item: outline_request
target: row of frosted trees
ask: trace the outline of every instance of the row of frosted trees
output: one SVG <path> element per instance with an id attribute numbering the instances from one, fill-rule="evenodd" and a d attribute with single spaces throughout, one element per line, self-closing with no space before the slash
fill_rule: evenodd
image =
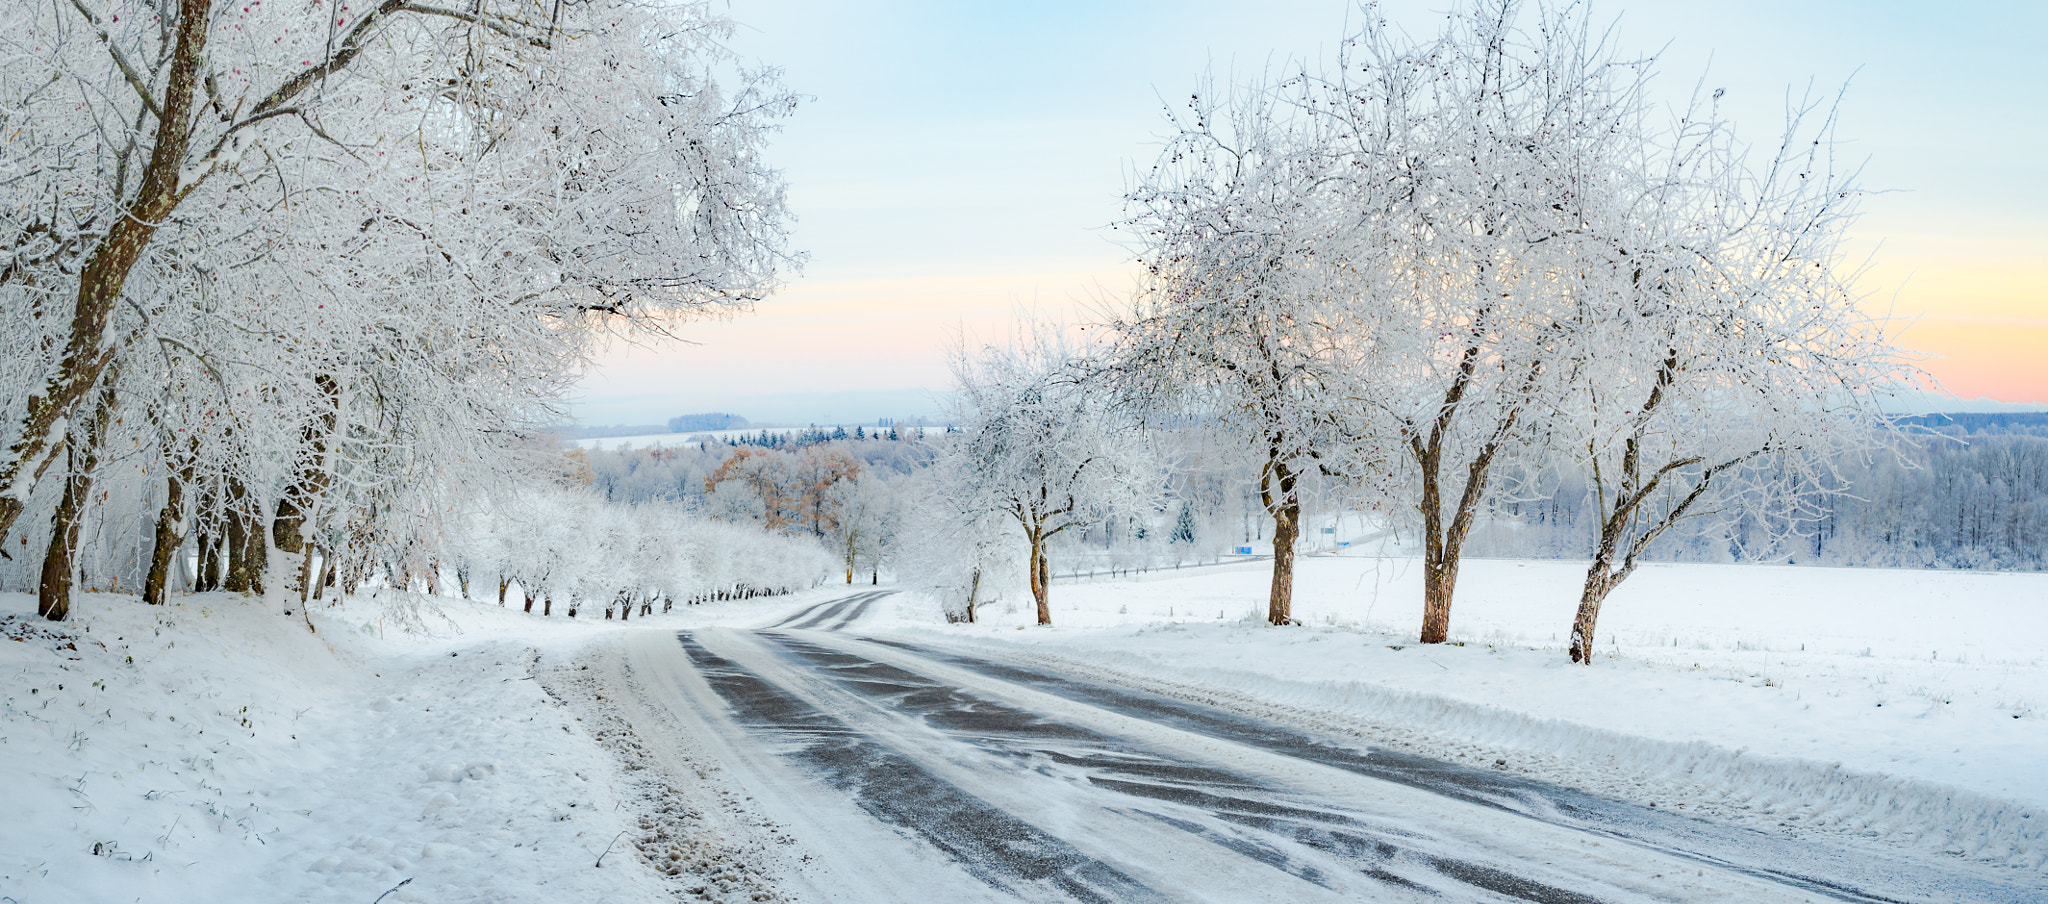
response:
<path id="1" fill-rule="evenodd" d="M 1571 633 L 1571 657 L 1588 662 L 1601 603 L 1674 527 L 1743 512 L 1758 529 L 1791 533 L 1845 489 L 1844 463 L 1891 453 L 1897 438 L 1875 399 L 1915 373 L 1861 310 L 1840 247 L 1861 192 L 1833 159 L 1833 119 L 1825 102 L 1798 104 L 1775 139 L 1751 149 L 1706 95 L 1667 109 L 1646 94 L 1655 58 L 1619 53 L 1579 6 L 1535 10 L 1510 0 L 1461 7 L 1436 37 L 1413 41 L 1377 20 L 1343 42 L 1334 63 L 1196 93 L 1170 118 L 1175 137 L 1128 193 L 1127 231 L 1145 275 L 1136 293 L 1086 336 L 1048 330 L 964 354 L 956 364 L 962 437 L 939 463 L 960 586 L 978 589 L 984 540 L 1018 536 L 1041 622 L 1048 622 L 1046 540 L 1134 506 L 1163 483 L 1149 431 L 1197 431 L 1252 472 L 1272 544 L 1271 623 L 1291 624 L 1292 564 L 1310 491 L 1410 513 L 1422 552 L 1421 641 L 1446 641 L 1461 559 L 1489 510 L 1546 492 L 1542 477 L 1565 469 L 1584 476 L 1593 542 Z"/>
<path id="2" fill-rule="evenodd" d="M 674 503 L 610 504 L 579 488 L 528 491 L 505 505 L 474 516 L 447 550 L 446 566 L 462 574 L 464 595 L 480 598 L 491 589 L 478 578 L 494 578 L 497 603 L 517 601 L 525 611 L 551 616 L 558 601 L 572 618 L 582 609 L 602 609 L 606 618 L 668 611 L 676 604 L 783 594 L 816 586 L 833 571 L 834 558 L 815 542 L 762 531 L 754 526 L 713 521 Z"/>
<path id="3" fill-rule="evenodd" d="M 105 0 L 60 4 L 0 1 L 0 280 L 0 580 L 37 591 L 44 616 L 64 619 L 76 585 L 133 590 L 158 603 L 170 587 L 292 590 L 301 600 L 325 582 L 429 558 L 465 513 L 557 476 L 561 453 L 540 428 L 562 421 L 560 395 L 605 331 L 747 308 L 775 287 L 786 255 L 781 178 L 760 159 L 767 137 L 794 103 L 768 75 L 736 66 L 720 42 L 732 27 L 701 4 L 475 2 L 454 8 L 396 0 L 364 6 L 214 4 L 211 0 Z"/>

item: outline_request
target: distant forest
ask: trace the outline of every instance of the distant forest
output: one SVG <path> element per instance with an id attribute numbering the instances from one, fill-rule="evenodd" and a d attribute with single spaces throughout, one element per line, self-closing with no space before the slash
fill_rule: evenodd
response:
<path id="1" fill-rule="evenodd" d="M 700 508 L 707 506 L 707 479 L 742 447 L 792 452 L 811 446 L 830 443 L 861 464 L 863 471 L 907 475 L 930 463 L 930 450 L 920 442 L 925 433 L 919 428 L 907 428 L 907 435 L 891 427 L 872 432 L 863 426 L 852 430 L 815 428 L 796 434 L 767 432 L 693 446 L 630 450 L 582 450 L 577 453 L 587 469 L 592 484 L 608 501 L 632 504 L 653 501 L 677 502 Z"/>
<path id="2" fill-rule="evenodd" d="M 1844 465 L 1840 478 L 1847 488 L 1816 521 L 1793 528 L 1789 540 L 1778 527 L 1748 517 L 1704 531 L 1674 530 L 1653 558 L 1684 561 L 1777 561 L 1818 564 L 2018 570 L 2048 570 L 2048 413 L 1952 413 L 1901 418 L 1900 423 L 1917 432 L 1903 458 L 1881 455 Z M 1482 555 L 1581 558 L 1590 547 L 1589 499 L 1584 484 L 1565 476 L 1547 497 L 1508 505 L 1475 538 L 1474 552 Z"/>
<path id="3" fill-rule="evenodd" d="M 1903 419 L 1916 432 L 1901 456 L 1878 456 L 1845 464 L 1840 478 L 1851 488 L 1816 519 L 1791 526 L 1745 515 L 1730 522 L 1709 518 L 1675 528 L 1649 556 L 1655 560 L 1707 562 L 1753 561 L 1835 565 L 2022 570 L 2048 570 L 2048 413 L 1927 415 Z M 608 499 L 626 504 L 662 500 L 710 510 L 706 480 L 743 447 L 792 453 L 827 444 L 859 462 L 861 473 L 912 477 L 933 459 L 925 436 L 938 437 L 938 429 L 815 428 L 738 436 L 699 447 L 581 452 L 591 483 Z M 1264 541 L 1264 530 L 1244 500 L 1255 497 L 1252 475 L 1227 471 L 1175 482 L 1152 525 L 1126 530 L 1105 525 L 1083 532 L 1053 551 L 1062 569 L 1085 566 L 1076 547 L 1164 539 L 1182 519 L 1199 523 L 1203 542 L 1128 551 L 1135 558 L 1214 555 L 1218 548 Z M 1591 553 L 1594 515 L 1586 483 L 1571 474 L 1550 474 L 1541 483 L 1549 492 L 1496 503 L 1471 540 L 1473 555 L 1581 560 Z M 1327 511 L 1344 503 L 1324 499 L 1316 508 Z"/>
<path id="4" fill-rule="evenodd" d="M 1931 414 L 1897 419 L 1899 424 L 1921 427 L 1940 433 L 1957 436 L 2010 434 L 2048 437 L 2048 412 L 1963 413 Z"/>

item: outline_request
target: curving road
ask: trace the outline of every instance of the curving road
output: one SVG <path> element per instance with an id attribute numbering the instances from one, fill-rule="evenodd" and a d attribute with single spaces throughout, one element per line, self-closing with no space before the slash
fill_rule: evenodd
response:
<path id="1" fill-rule="evenodd" d="M 1816 902 L 2006 902 L 2043 899 L 2040 892 L 1965 866 L 1795 841 L 1604 799 L 1503 774 L 1345 744 L 1131 688 L 1091 682 L 968 653 L 845 634 L 888 591 L 873 591 L 822 602 L 761 630 L 711 629 L 632 640 L 627 660 L 642 705 L 702 739 L 772 817 L 810 844 L 795 895 L 829 901 L 1157 901 Z"/>

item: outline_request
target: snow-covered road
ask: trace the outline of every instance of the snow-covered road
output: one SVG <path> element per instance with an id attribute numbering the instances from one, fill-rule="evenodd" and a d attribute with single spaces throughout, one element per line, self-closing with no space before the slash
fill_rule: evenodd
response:
<path id="1" fill-rule="evenodd" d="M 717 628 L 628 635 L 618 691 L 638 695 L 634 710 L 678 731 L 641 731 L 643 739 L 687 734 L 805 850 L 788 890 L 795 898 L 828 900 L 1263 901 L 2017 901 L 2035 892 L 1976 870 L 1878 850 L 1835 847 L 1726 827 L 1652 807 L 1610 801 L 1523 778 L 1318 738 L 1253 718 L 974 653 L 848 634 L 886 590 L 822 601 L 760 630 Z"/>

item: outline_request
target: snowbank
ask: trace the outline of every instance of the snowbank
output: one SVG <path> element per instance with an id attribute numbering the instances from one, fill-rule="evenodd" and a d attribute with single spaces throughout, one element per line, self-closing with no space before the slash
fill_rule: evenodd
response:
<path id="1" fill-rule="evenodd" d="M 316 635 L 271 603 L 221 593 L 186 597 L 164 607 L 146 607 L 130 597 L 90 594 L 78 602 L 74 621 L 54 625 L 35 618 L 30 596 L 0 593 L 0 773 L 7 777 L 6 816 L 0 825 L 0 899 L 21 904 L 88 901 L 329 901 L 366 904 L 392 888 L 386 902 L 658 900 L 674 888 L 629 852 L 637 825 L 633 785 L 583 722 L 531 680 L 542 652 L 567 652 L 621 627 L 618 622 L 538 618 L 484 604 L 391 594 L 315 610 Z"/>
<path id="2" fill-rule="evenodd" d="M 984 625 L 936 627 L 922 606 L 899 607 L 895 630 L 1006 645 L 1069 670 L 1107 674 L 1405 749 L 1518 771 L 1627 799 L 1651 801 L 1764 828 L 1872 837 L 2038 871 L 2048 859 L 2048 772 L 2039 762 L 2048 745 L 2048 575 L 1700 565 L 1649 565 L 1607 602 L 1595 666 L 1573 667 L 1562 653 L 1582 568 L 1566 562 L 1467 561 L 1453 615 L 1453 646 L 1415 646 L 1421 594 L 1413 560 L 1324 557 L 1303 561 L 1294 605 L 1306 629 L 1270 629 L 1261 622 L 1268 573 L 1261 569 L 1193 569 L 1125 581 L 1054 584 L 1054 628 L 1017 631 L 1032 618 L 1028 605 L 993 606 Z"/>

